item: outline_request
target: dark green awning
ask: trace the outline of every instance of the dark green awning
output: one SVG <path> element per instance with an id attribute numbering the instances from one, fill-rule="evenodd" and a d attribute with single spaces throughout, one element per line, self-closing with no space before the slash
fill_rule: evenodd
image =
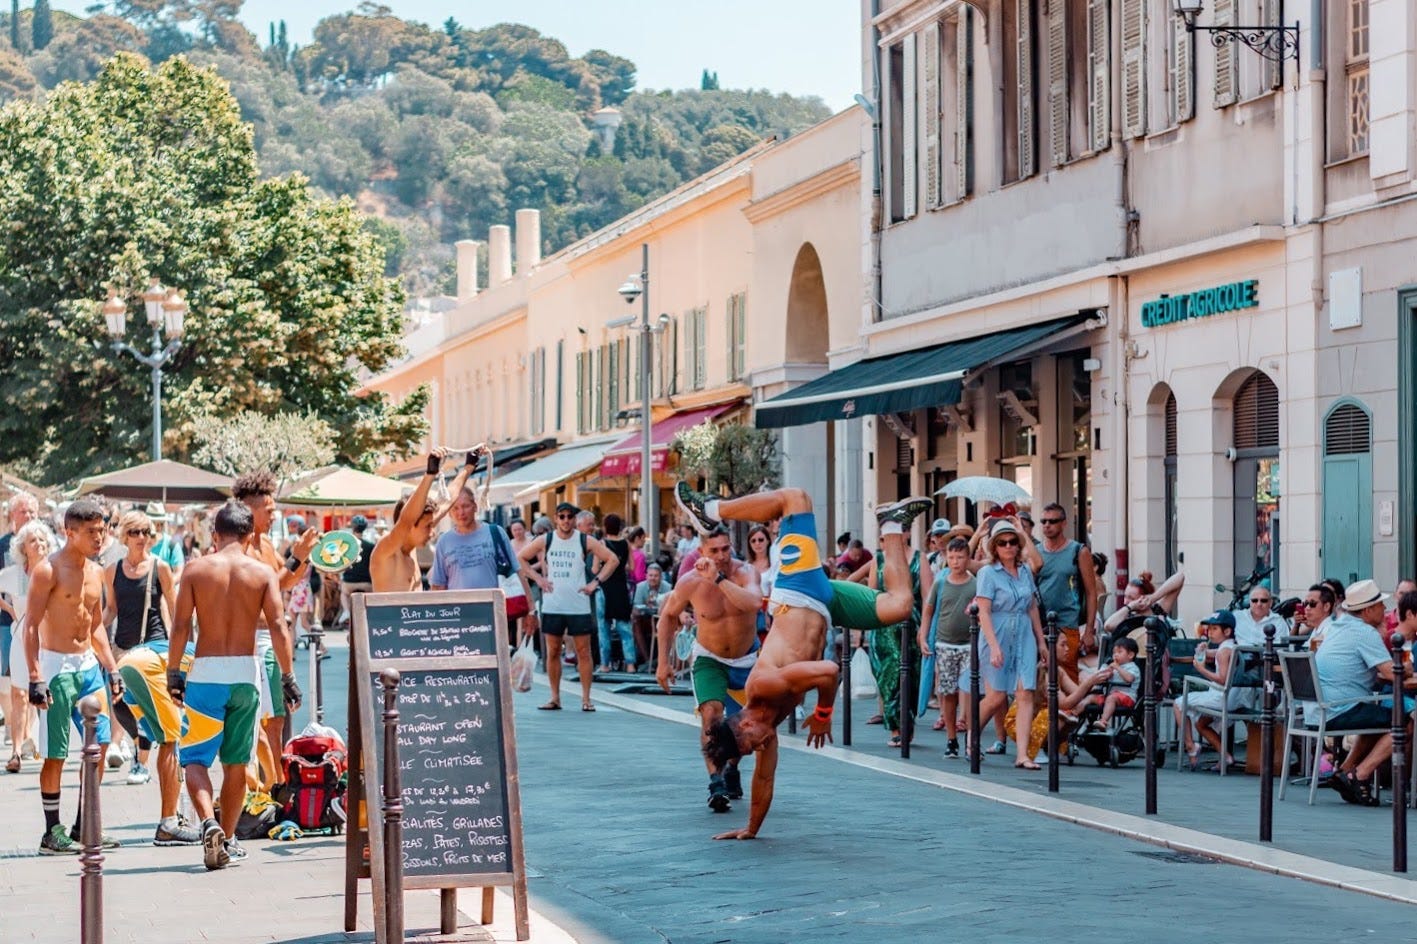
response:
<path id="1" fill-rule="evenodd" d="M 1040 324 L 900 353 L 862 360 L 831 372 L 756 406 L 755 423 L 759 428 L 777 428 L 899 412 L 958 403 L 962 396 L 964 379 L 968 373 L 988 363 L 1042 343 L 1085 324 L 1090 315 L 1077 315 Z"/>

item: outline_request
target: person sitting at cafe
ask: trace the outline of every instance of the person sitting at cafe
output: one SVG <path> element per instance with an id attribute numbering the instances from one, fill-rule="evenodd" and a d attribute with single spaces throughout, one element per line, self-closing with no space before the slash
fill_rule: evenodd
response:
<path id="1" fill-rule="evenodd" d="M 1264 627 L 1268 624 L 1274 625 L 1276 636 L 1282 637 L 1288 633 L 1283 618 L 1273 612 L 1274 596 L 1268 585 L 1262 583 L 1257 585 L 1249 592 L 1249 608 L 1235 611 L 1235 640 L 1237 645 L 1244 647 L 1263 647 L 1265 638 Z"/>
<path id="2" fill-rule="evenodd" d="M 653 672 L 656 668 L 651 657 L 655 626 L 658 618 L 659 603 L 674 589 L 672 583 L 666 578 L 659 563 L 654 562 L 647 564 L 645 580 L 636 585 L 633 601 L 633 632 L 636 651 L 642 654 L 646 671 Z"/>
<path id="3" fill-rule="evenodd" d="M 1324 698 L 1338 710 L 1327 721 L 1326 729 L 1338 735 L 1345 731 L 1378 728 L 1385 729 L 1390 725 L 1391 710 L 1373 701 L 1355 701 L 1375 693 L 1380 681 L 1391 682 L 1394 676 L 1391 658 L 1381 636 L 1386 613 L 1385 602 L 1390 599 L 1373 580 L 1361 580 L 1346 588 L 1341 613 L 1333 619 L 1313 660 Z M 1391 734 L 1361 735 L 1330 781 L 1348 803 L 1371 806 L 1377 804 L 1370 782 L 1378 767 L 1389 760 L 1392 751 Z"/>
<path id="4" fill-rule="evenodd" d="M 1317 649 L 1331 624 L 1337 608 L 1338 600 L 1331 587 L 1325 583 L 1316 583 L 1310 587 L 1306 593 L 1302 608 L 1298 613 L 1294 629 L 1295 635 L 1307 636 L 1310 649 Z"/>

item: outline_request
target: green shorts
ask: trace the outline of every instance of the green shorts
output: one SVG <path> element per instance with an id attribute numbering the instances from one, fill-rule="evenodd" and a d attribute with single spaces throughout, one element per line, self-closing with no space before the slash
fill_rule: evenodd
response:
<path id="1" fill-rule="evenodd" d="M 273 648 L 266 647 L 263 658 L 268 690 L 272 709 L 271 717 L 286 717 L 287 711 L 283 694 L 281 672 Z"/>
<path id="2" fill-rule="evenodd" d="M 840 580 L 831 580 L 832 596 L 829 606 L 833 626 L 857 630 L 871 630 L 885 627 L 877 615 L 876 602 L 881 593 L 862 584 Z"/>
<path id="3" fill-rule="evenodd" d="M 746 704 L 746 683 L 751 670 L 756 661 L 760 643 L 755 639 L 750 652 L 730 665 L 719 660 L 697 645 L 695 650 L 691 668 L 691 679 L 696 705 L 700 706 L 712 700 L 722 703 L 725 716 L 732 717 Z"/>

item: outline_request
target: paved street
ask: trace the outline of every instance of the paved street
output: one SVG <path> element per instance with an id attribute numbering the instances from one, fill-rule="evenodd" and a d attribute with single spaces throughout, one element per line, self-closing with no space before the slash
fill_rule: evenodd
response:
<path id="1" fill-rule="evenodd" d="M 805 938 L 890 944 L 948 932 L 983 941 L 1014 941 L 1047 927 L 1053 941 L 1092 941 L 1102 921 L 1110 934 L 1179 941 L 1203 933 L 1238 940 L 1281 926 L 1305 927 L 1323 941 L 1363 941 L 1411 921 L 1411 906 L 1170 851 L 827 756 L 784 751 L 773 811 L 760 840 L 740 843 L 711 843 L 710 833 L 742 823 L 747 806 L 717 817 L 704 808 L 702 771 L 693 728 L 602 704 L 597 714 L 535 712 L 545 690 L 515 697 L 532 908 L 584 944 L 599 942 L 777 942 Z M 106 858 L 107 941 L 318 944 L 370 940 L 368 892 L 362 897 L 360 933 L 340 935 L 342 846 L 318 837 L 291 844 L 251 843 L 251 861 L 224 874 L 207 875 L 194 851 L 147 846 L 157 787 L 128 787 L 114 774 L 103 791 L 107 827 L 132 845 Z M 7 833 L 0 871 L 4 941 L 73 940 L 78 930 L 78 861 L 34 857 L 28 834 L 38 832 L 37 782 L 27 775 L 0 779 L 0 801 L 19 828 Z M 1255 779 L 1163 776 L 1163 811 L 1187 826 L 1244 832 Z M 1140 807 L 1140 767 L 1100 771 L 1090 766 L 1064 770 L 1065 797 L 1128 812 Z M 1281 804 L 1281 838 L 1309 823 L 1313 835 L 1378 834 L 1389 813 L 1347 809 L 1321 794 L 1322 807 Z M 343 727 L 345 647 L 337 635 L 326 668 L 328 720 Z M 964 773 L 961 763 L 940 761 L 930 733 L 921 733 L 912 767 Z M 430 892 L 409 895 L 410 928 L 434 926 L 436 899 Z M 1040 790 L 1045 782 L 990 761 L 988 782 Z M 500 898 L 495 940 L 508 940 L 509 901 Z M 686 711 L 688 699 L 643 698 L 652 708 Z M 566 939 L 537 916 L 533 940 Z M 854 755 L 869 764 L 893 754 L 867 745 Z M 66 774 L 65 817 L 72 815 L 74 765 Z M 857 727 L 858 748 L 878 740 L 878 728 Z M 461 911 L 476 914 L 475 897 L 464 892 Z M 1385 849 L 1364 865 L 1382 870 Z M 1310 838 L 1306 852 L 1322 853 L 1321 843 Z"/>

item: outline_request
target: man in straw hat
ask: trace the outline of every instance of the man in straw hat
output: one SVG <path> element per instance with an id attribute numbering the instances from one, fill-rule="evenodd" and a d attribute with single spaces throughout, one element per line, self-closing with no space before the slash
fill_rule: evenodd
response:
<path id="1" fill-rule="evenodd" d="M 1327 730 L 1341 736 L 1344 731 L 1389 728 L 1391 721 L 1391 702 L 1385 706 L 1372 696 L 1380 682 L 1391 682 L 1394 676 L 1390 654 L 1383 640 L 1382 630 L 1389 594 L 1382 593 L 1376 582 L 1368 578 L 1347 586 L 1341 613 L 1333 621 L 1315 655 L 1315 667 L 1325 700 L 1337 709 L 1327 722 Z M 1370 785 L 1374 772 L 1392 756 L 1391 734 L 1362 734 L 1330 783 L 1348 802 L 1360 805 L 1378 805 Z"/>

